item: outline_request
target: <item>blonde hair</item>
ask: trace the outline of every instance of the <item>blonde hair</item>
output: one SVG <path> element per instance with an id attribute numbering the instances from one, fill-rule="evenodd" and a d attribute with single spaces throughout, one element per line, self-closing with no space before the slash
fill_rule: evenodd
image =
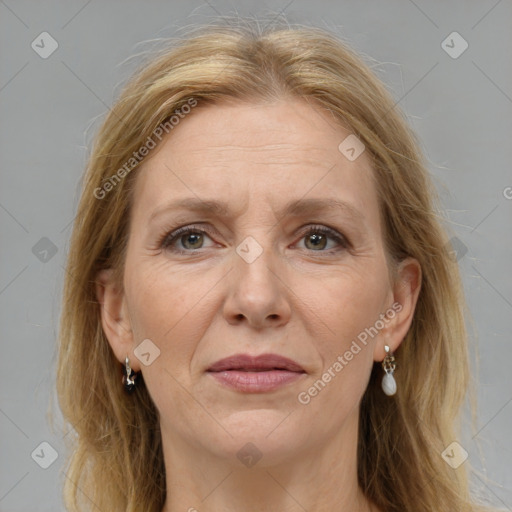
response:
<path id="1" fill-rule="evenodd" d="M 464 301 L 457 263 L 451 259 L 435 193 L 419 143 L 387 90 L 360 57 L 336 37 L 319 28 L 281 27 L 261 30 L 255 24 L 242 21 L 205 27 L 148 61 L 123 90 L 98 132 L 86 171 L 69 250 L 60 328 L 57 389 L 61 411 L 76 433 L 72 439 L 64 489 L 65 503 L 70 511 L 88 510 L 93 505 L 108 512 L 161 512 L 165 499 L 165 474 L 158 413 L 141 378 L 136 393 L 127 396 L 121 385 L 121 370 L 102 329 L 94 282 L 100 268 L 115 268 L 120 286 L 122 281 L 124 251 L 128 234 L 131 194 L 137 165 L 97 200 L 98 192 L 159 127 L 193 98 L 200 107 L 230 99 L 266 101 L 289 97 L 300 97 L 326 110 L 363 142 L 372 161 L 384 230 L 385 243 L 390 261 L 396 263 L 408 255 L 418 259 L 422 269 L 422 286 L 411 328 L 396 353 L 398 393 L 393 399 L 384 398 L 379 385 L 383 373 L 376 363 L 361 404 L 358 455 L 358 480 L 365 494 L 386 512 L 459 512 L 481 510 L 470 501 L 465 464 L 453 470 L 440 454 L 457 436 L 457 418 L 467 392 L 469 369 Z"/>

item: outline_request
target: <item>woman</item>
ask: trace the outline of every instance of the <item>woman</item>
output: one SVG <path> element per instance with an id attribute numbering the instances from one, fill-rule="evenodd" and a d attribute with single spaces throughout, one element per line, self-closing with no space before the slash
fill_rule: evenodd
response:
<path id="1" fill-rule="evenodd" d="M 354 53 L 334 37 L 318 29 L 286 28 L 260 31 L 243 24 L 208 27 L 154 58 L 132 78 L 100 129 L 89 162 L 71 242 L 61 324 L 58 388 L 61 410 L 77 433 L 64 487 L 68 510 L 149 511 L 400 511 L 429 512 L 482 510 L 469 500 L 463 447 L 456 443 L 455 423 L 468 385 L 468 361 L 460 278 L 437 213 L 437 199 L 417 142 L 386 89 Z"/>

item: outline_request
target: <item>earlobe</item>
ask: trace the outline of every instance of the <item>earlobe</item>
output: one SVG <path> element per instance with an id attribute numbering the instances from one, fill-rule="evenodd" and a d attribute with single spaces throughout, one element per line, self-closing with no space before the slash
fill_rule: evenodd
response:
<path id="1" fill-rule="evenodd" d="M 96 281 L 96 294 L 100 309 L 102 328 L 114 353 L 119 361 L 124 363 L 126 355 L 132 353 L 133 339 L 133 335 L 128 315 L 126 310 L 124 293 L 115 281 L 113 269 L 104 269 L 97 274 Z"/>
<path id="2" fill-rule="evenodd" d="M 396 274 L 396 278 L 393 284 L 393 303 L 391 307 L 395 313 L 389 323 L 383 331 L 381 338 L 375 347 L 374 358 L 375 361 L 382 361 L 386 354 L 384 345 L 388 345 L 393 352 L 398 348 L 407 334 L 412 322 L 421 287 L 422 274 L 419 262 L 413 258 L 407 258 L 399 264 Z"/>

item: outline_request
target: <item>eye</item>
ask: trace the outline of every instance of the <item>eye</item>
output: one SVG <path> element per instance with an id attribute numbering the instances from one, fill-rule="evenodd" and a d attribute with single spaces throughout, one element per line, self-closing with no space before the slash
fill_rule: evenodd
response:
<path id="1" fill-rule="evenodd" d="M 195 250 L 203 248 L 204 239 L 205 237 L 210 238 L 208 235 L 206 230 L 192 226 L 180 228 L 168 234 L 166 234 L 159 245 L 164 249 L 180 253 L 191 252 Z M 178 243 L 182 247 L 173 247 Z"/>
<path id="2" fill-rule="evenodd" d="M 195 226 L 186 226 L 165 234 L 162 238 L 158 245 L 163 249 L 181 254 L 196 252 L 197 250 L 205 248 L 204 243 L 205 237 L 211 240 L 206 229 Z M 306 250 L 317 252 L 332 253 L 340 249 L 335 246 L 340 246 L 344 249 L 349 248 L 349 243 L 345 237 L 335 230 L 326 226 L 311 226 L 301 234 L 301 241 L 304 240 L 304 245 Z M 334 247 L 327 247 L 329 244 L 329 240 L 334 241 Z"/>
<path id="3" fill-rule="evenodd" d="M 333 229 L 325 226 L 313 226 L 308 229 L 302 236 L 306 249 L 317 252 L 332 252 L 330 251 L 325 251 L 328 244 L 329 239 L 335 241 L 334 248 L 336 251 L 336 245 L 340 246 L 345 249 L 349 247 L 349 244 L 345 237 Z"/>

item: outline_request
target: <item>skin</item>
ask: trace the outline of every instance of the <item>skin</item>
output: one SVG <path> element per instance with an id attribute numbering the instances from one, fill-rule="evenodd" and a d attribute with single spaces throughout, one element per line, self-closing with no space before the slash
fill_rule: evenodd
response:
<path id="1" fill-rule="evenodd" d="M 396 277 L 392 282 L 383 242 L 383 234 L 370 161 L 366 153 L 350 162 L 337 147 L 350 134 L 322 109 L 299 99 L 284 99 L 272 103 L 256 104 L 233 102 L 195 108 L 150 155 L 137 175 L 122 290 L 114 281 L 110 269 L 98 275 L 97 295 L 102 307 L 103 328 L 120 363 L 128 354 L 133 371 L 140 371 L 159 413 L 166 470 L 167 500 L 162 512 L 195 511 L 279 511 L 302 512 L 379 510 L 366 499 L 357 484 L 357 433 L 359 408 L 374 362 L 384 360 L 384 343 L 396 351 L 411 324 L 421 283 L 421 268 L 412 257 L 398 265 Z M 236 353 L 270 353 L 281 354 L 297 361 L 307 372 L 297 381 L 272 392 L 247 394 L 224 387 L 204 371 L 217 360 Z M 403 307 L 306 406 L 298 402 L 298 393 L 308 390 L 365 329 L 373 325 L 396 301 Z M 285 217 L 276 213 L 289 199 L 334 198 L 349 203 L 362 214 L 358 222 L 340 210 Z M 227 201 L 230 211 L 227 216 L 170 210 L 150 220 L 152 214 L 170 201 L 187 197 Z M 187 253 L 179 254 L 159 245 L 159 238 L 177 227 L 193 225 L 213 230 L 203 236 L 180 235 L 173 246 Z M 329 237 L 315 246 L 307 226 L 330 226 L 350 241 L 347 249 Z M 161 354 L 148 367 L 140 363 L 133 350 L 146 338 L 159 348 Z M 249 264 L 234 250 L 251 235 L 264 252 Z M 255 465 L 246 468 L 236 453 L 250 441 L 263 456 Z M 382 401 L 393 400 L 382 393 Z"/>

